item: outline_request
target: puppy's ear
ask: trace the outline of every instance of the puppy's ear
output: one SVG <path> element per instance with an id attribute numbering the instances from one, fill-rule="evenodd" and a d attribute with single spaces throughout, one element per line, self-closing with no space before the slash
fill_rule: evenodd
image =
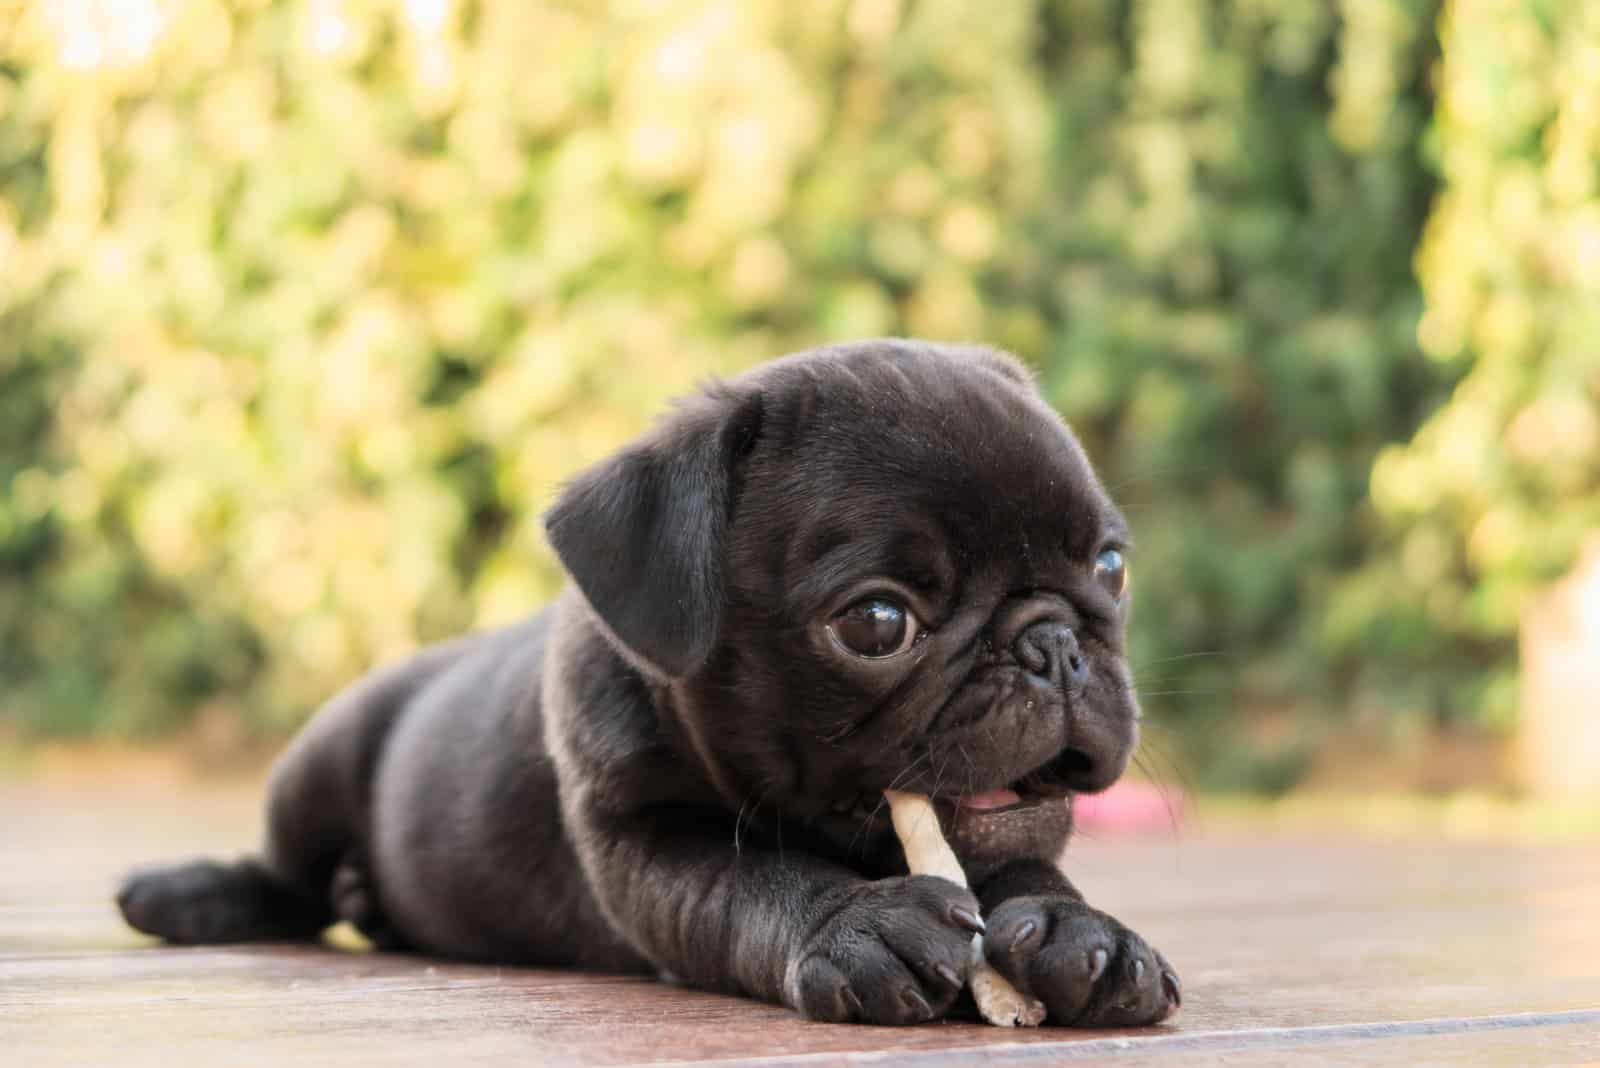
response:
<path id="1" fill-rule="evenodd" d="M 639 660 L 669 678 L 684 677 L 704 661 L 717 637 L 723 601 L 724 546 L 739 462 L 753 447 L 761 426 L 763 410 L 761 394 L 714 386 L 686 402 L 656 428 L 612 458 L 576 476 L 544 518 L 547 535 L 560 560 L 610 633 Z"/>

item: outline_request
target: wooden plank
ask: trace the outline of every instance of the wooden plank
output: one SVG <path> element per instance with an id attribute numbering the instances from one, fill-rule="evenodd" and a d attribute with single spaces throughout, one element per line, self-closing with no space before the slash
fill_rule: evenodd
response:
<path id="1" fill-rule="evenodd" d="M 156 948 L 122 927 L 108 900 L 117 875 L 132 864 L 208 851 L 240 852 L 260 821 L 253 791 L 105 792 L 0 790 L 0 1052 L 5 1064 L 281 1064 L 291 1060 L 346 1065 L 413 1063 L 608 1065 L 669 1061 L 732 1064 L 772 1058 L 804 1064 L 1124 1063 L 1276 1063 L 1292 1050 L 1336 1063 L 1580 1063 L 1600 1057 L 1600 852 L 1592 847 L 1270 839 L 1205 834 L 1075 844 L 1067 865 L 1090 895 L 1158 944 L 1185 976 L 1185 1010 L 1174 1024 L 1115 1036 L 1046 1029 L 1025 1034 L 950 1023 L 903 1030 L 808 1024 L 779 1008 L 626 978 L 456 965 L 401 956 L 344 953 L 312 947 Z"/>

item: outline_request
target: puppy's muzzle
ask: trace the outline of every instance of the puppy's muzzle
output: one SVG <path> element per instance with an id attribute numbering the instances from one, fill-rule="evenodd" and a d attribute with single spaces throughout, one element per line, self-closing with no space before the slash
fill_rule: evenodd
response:
<path id="1" fill-rule="evenodd" d="M 1038 684 L 1059 691 L 1068 698 L 1070 743 L 1048 770 L 1048 777 L 1074 791 L 1093 792 L 1103 789 L 1120 776 L 1127 759 L 1128 744 L 1116 724 L 1106 722 L 1088 711 L 1079 700 L 1088 682 L 1090 670 L 1073 628 L 1061 620 L 1048 618 L 1028 623 L 1013 641 L 1013 655 Z"/>

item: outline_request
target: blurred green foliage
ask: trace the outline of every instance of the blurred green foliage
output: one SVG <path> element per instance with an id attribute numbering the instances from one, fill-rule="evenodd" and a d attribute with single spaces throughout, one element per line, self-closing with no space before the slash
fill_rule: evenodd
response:
<path id="1" fill-rule="evenodd" d="M 1448 376 L 1420 356 L 1414 335 L 1421 302 L 1409 261 L 1424 224 L 1434 183 L 1423 148 L 1429 116 L 1434 4 L 1387 1 L 1055 4 L 1041 64 L 1053 107 L 1053 192 L 1040 207 L 1032 303 L 1050 317 L 1037 346 L 1045 383 L 1130 511 L 1137 542 L 1135 668 L 1157 723 L 1184 727 L 1177 750 L 1214 781 L 1272 788 L 1291 782 L 1313 756 L 1318 722 L 1347 708 L 1344 667 L 1322 639 L 1324 606 L 1344 575 L 1370 549 L 1376 527 L 1363 511 L 1368 469 L 1379 448 L 1409 434 Z M 1271 737 L 1240 729 L 1287 719 Z"/>
<path id="2" fill-rule="evenodd" d="M 1268 787 L 1293 779 L 1315 734 L 1261 738 L 1256 719 L 1377 708 L 1398 716 L 1500 721 L 1518 596 L 1569 559 L 1578 530 L 1596 523 L 1596 105 L 1594 5 L 1455 3 L 1441 25 L 1433 0 L 1050 0 L 982 5 L 933 0 L 653 2 L 72 0 L 0 17 L 0 647 L 0 714 L 29 732 L 161 733 L 204 713 L 281 733 L 366 666 L 441 636 L 525 614 L 561 581 L 536 520 L 560 479 L 641 428 L 667 398 L 699 381 L 817 341 L 889 333 L 986 340 L 1022 354 L 1086 441 L 1136 525 L 1136 662 L 1153 713 L 1207 778 Z M 1443 95 L 1435 114 L 1436 26 L 1444 26 Z M 1530 522 L 1557 514 L 1559 537 Z"/>
<path id="3" fill-rule="evenodd" d="M 1409 443 L 1384 449 L 1371 475 L 1372 499 L 1385 521 L 1385 543 L 1365 571 L 1343 585 L 1328 617 L 1327 641 L 1365 663 L 1374 690 L 1473 714 L 1490 725 L 1508 725 L 1517 713 L 1515 629 L 1527 598 L 1571 566 L 1584 540 L 1600 530 L 1600 4 L 1456 0 L 1441 25 L 1444 51 L 1436 122 L 1444 184 L 1416 261 L 1427 303 L 1419 334 L 1429 356 L 1461 378 L 1453 393 Z"/>

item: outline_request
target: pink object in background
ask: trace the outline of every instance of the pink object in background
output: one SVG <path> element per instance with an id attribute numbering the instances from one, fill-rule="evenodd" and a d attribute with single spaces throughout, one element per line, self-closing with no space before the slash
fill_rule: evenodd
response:
<path id="1" fill-rule="evenodd" d="M 1076 796 L 1074 800 L 1074 825 L 1078 829 L 1092 833 L 1141 833 L 1173 831 L 1181 827 L 1185 813 L 1185 795 L 1175 787 L 1162 787 L 1142 782 L 1121 782 L 1101 794 Z"/>

